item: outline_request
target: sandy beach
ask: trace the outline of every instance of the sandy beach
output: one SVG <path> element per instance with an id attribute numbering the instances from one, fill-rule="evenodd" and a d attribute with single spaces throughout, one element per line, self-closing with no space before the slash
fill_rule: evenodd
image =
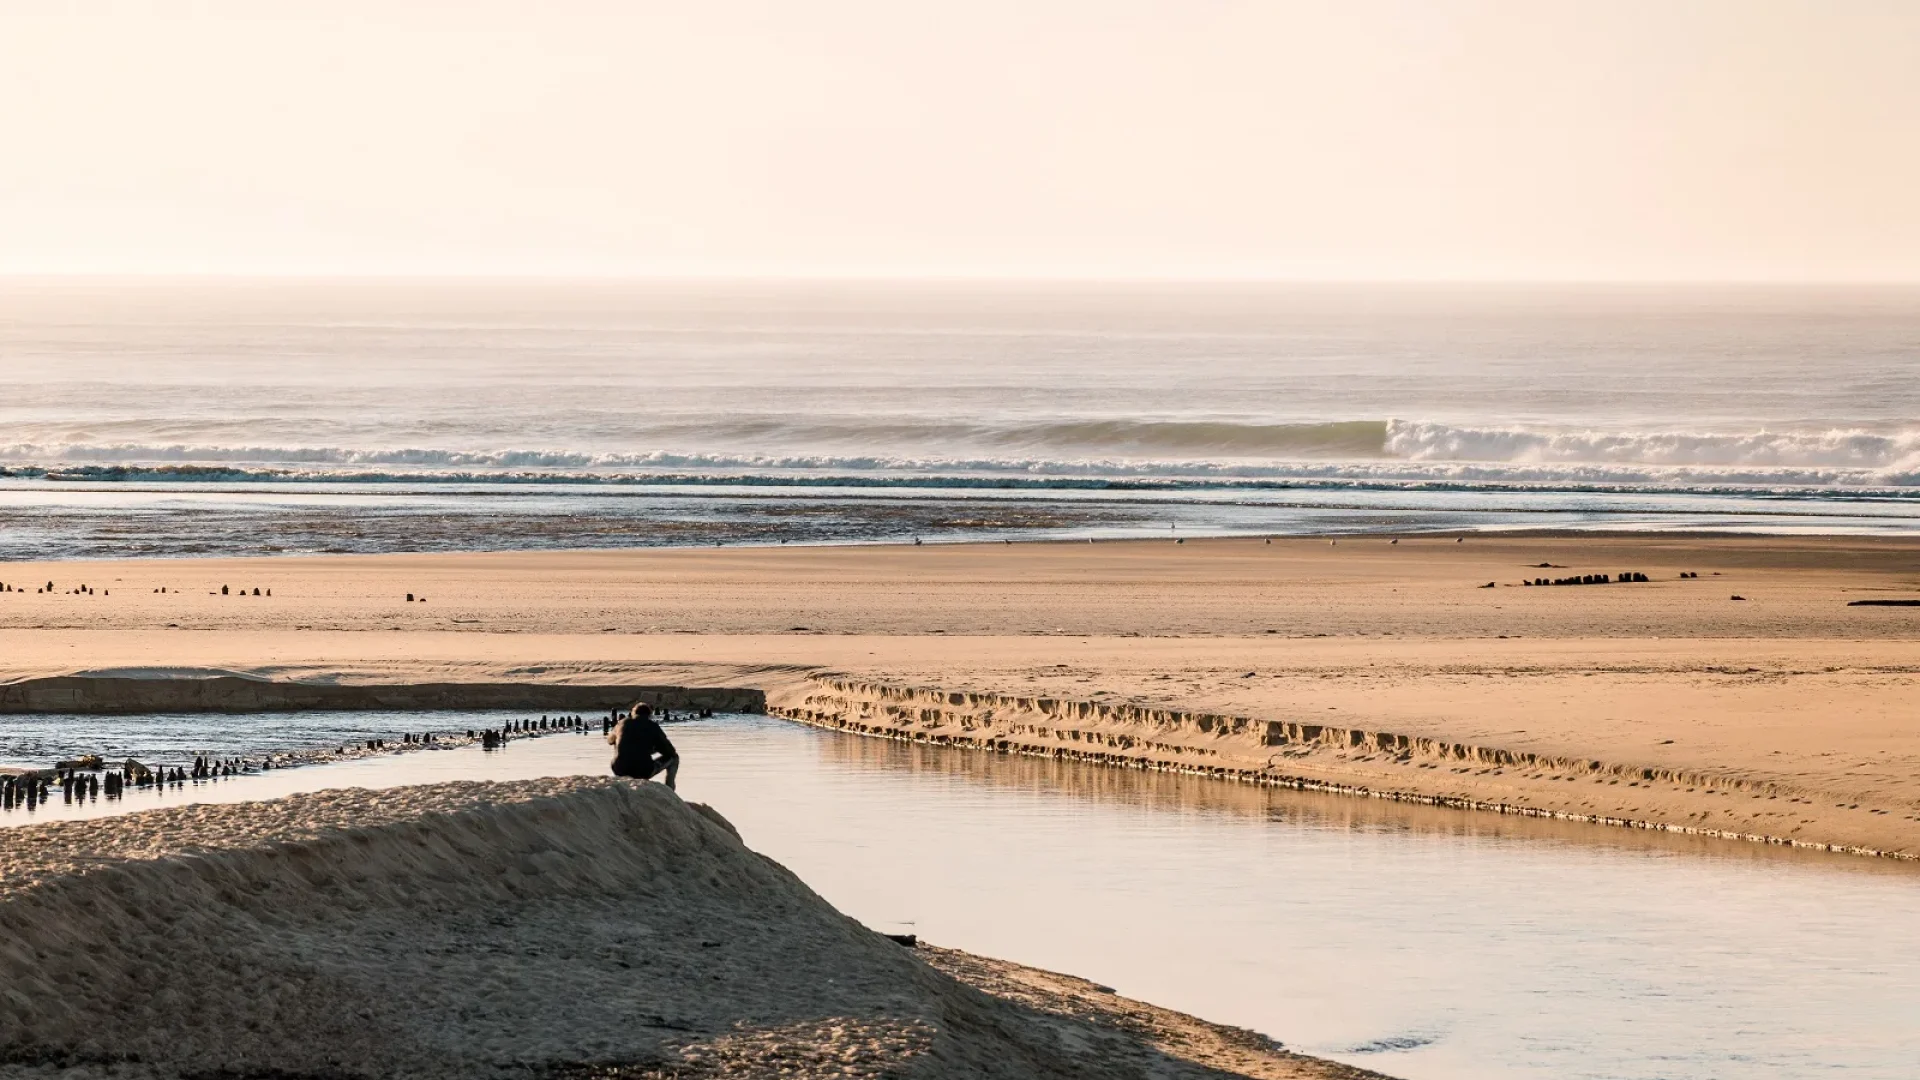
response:
<path id="1" fill-rule="evenodd" d="M 1739 1080 L 1920 1078 L 1920 166 L 1920 3 L 1243 3 L 382 5 L 269 1 L 205 6 L 42 4 L 0 26 L 0 146 L 0 1080 Z"/>
<path id="2" fill-rule="evenodd" d="M 333 683 L 649 683 L 760 688 L 774 711 L 915 738 L 987 742 L 1040 752 L 1084 752 L 1200 770 L 1257 771 L 1349 789 L 1910 856 L 1920 850 L 1920 714 L 1912 706 L 1920 664 L 1920 607 L 1851 606 L 1853 601 L 1920 598 L 1920 543 L 1882 538 L 1748 538 L 1593 534 L 1276 540 L 740 549 L 11 564 L 0 600 L 0 675 L 10 683 L 78 673 L 168 677 L 216 674 Z M 1536 587 L 1523 579 L 1643 572 L 1648 582 Z"/>

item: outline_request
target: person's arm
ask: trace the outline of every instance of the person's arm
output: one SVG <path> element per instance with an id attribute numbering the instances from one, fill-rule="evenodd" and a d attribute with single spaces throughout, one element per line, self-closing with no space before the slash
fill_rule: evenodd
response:
<path id="1" fill-rule="evenodd" d="M 662 728 L 659 724 L 653 723 L 649 732 L 649 756 L 657 755 L 662 761 L 677 756 L 675 749 Z"/>

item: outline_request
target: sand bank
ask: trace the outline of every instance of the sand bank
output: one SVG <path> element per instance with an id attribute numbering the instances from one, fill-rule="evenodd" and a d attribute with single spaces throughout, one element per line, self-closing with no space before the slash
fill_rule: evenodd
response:
<path id="1" fill-rule="evenodd" d="M 152 668 L 324 685 L 459 683 L 656 684 L 761 690 L 774 710 L 911 737 L 1017 743 L 1036 752 L 1081 751 L 1200 769 L 1246 770 L 1346 789 L 1905 855 L 1920 852 L 1920 608 L 1849 605 L 1853 600 L 1920 597 L 1920 542 L 1893 539 L 1478 535 L 1373 539 L 755 549 L 60 564 L 6 567 L 4 580 L 88 584 L 94 593 L 0 593 L 0 678 L 11 680 Z M 1644 572 L 1649 582 L 1533 587 L 1522 579 Z"/>
<path id="2" fill-rule="evenodd" d="M 589 1077 L 848 1076 L 985 1077 L 1364 1077 L 1376 1074 L 1285 1053 L 1261 1038 L 1130 1001 L 1078 980 L 945 951 L 906 949 L 840 915 L 781 867 L 747 850 L 724 819 L 655 785 L 579 779 L 326 792 L 263 803 L 194 806 L 102 820 L 0 830 L 0 1061 L 12 1077 Z"/>
<path id="3" fill-rule="evenodd" d="M 146 669 L 127 672 L 32 678 L 0 685 L 0 712 L 112 714 L 163 712 L 224 712 L 245 713 L 310 710 L 551 710 L 601 714 L 642 700 L 669 709 L 757 713 L 765 710 L 765 694 L 755 687 L 686 687 L 662 685 L 468 682 L 346 683 L 274 680 L 179 668 L 158 677 Z"/>
<path id="4" fill-rule="evenodd" d="M 1131 705 L 920 688 L 820 676 L 814 693 L 772 709 L 775 714 L 821 727 L 867 736 L 1207 776 L 1233 782 L 1344 794 L 1438 807 L 1705 836 L 1904 860 L 1920 858 L 1911 850 L 1794 836 L 1796 828 L 1781 828 L 1823 793 L 1797 785 L 1718 771 L 1677 769 L 1535 753 L 1301 720 L 1270 720 Z M 1715 795 L 1733 801 L 1723 815 L 1689 809 Z M 1627 793 L 1566 789 L 1562 784 L 1626 787 Z M 1867 816 L 1890 812 L 1869 805 Z"/>

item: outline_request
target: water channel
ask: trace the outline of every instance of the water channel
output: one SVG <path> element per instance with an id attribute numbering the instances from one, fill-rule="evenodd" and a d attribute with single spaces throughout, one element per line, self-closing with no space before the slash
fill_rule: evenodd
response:
<path id="1" fill-rule="evenodd" d="M 1189 778 L 894 743 L 814 730 L 762 717 L 726 717 L 671 727 L 684 758 L 681 793 L 724 812 L 752 847 L 784 863 L 840 909 L 874 927 L 1096 980 L 1131 996 L 1266 1033 L 1294 1048 L 1414 1080 L 1510 1079 L 1683 1080 L 1836 1076 L 1899 1080 L 1920 1076 L 1920 866 L 1270 790 Z M 137 810 L 191 800 L 238 801 L 324 787 L 380 787 L 462 778 L 515 778 L 601 771 L 607 750 L 597 737 L 557 735 L 513 743 L 505 751 L 441 750 L 302 768 L 126 799 L 0 815 L 0 825 Z M 136 746 L 148 735 L 239 751 L 273 731 L 300 731 L 297 717 L 0 718 L 0 761 L 28 742 L 47 750 L 77 736 Z M 329 735 L 498 726 L 499 714 L 329 714 Z"/>

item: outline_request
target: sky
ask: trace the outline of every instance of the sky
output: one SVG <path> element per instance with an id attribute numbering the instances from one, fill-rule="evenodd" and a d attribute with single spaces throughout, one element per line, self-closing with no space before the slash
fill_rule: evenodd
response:
<path id="1" fill-rule="evenodd" d="M 1920 3 L 1913 0 L 996 0 L 524 0 L 222 0 L 155 2 L 0 1 L 0 273 L 1265 278 L 1288 280 L 1615 280 L 1920 281 Z"/>

